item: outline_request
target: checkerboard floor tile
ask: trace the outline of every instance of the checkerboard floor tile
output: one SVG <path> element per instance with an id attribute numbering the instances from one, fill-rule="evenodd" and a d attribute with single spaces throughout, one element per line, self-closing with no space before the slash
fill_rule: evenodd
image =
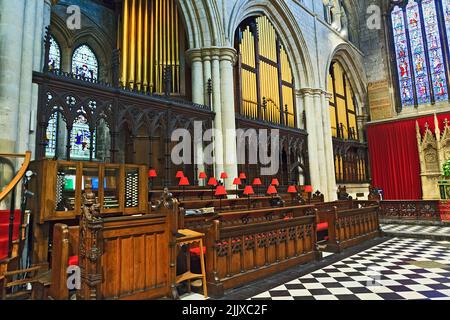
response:
<path id="1" fill-rule="evenodd" d="M 249 300 L 435 300 L 450 300 L 450 247 L 448 242 L 434 242 L 430 240 L 406 239 L 395 238 L 295 280 L 282 285 L 253 297 Z"/>
<path id="2" fill-rule="evenodd" d="M 384 232 L 390 233 L 407 234 L 430 235 L 435 235 L 450 236 L 450 227 L 437 226 L 413 225 L 408 225 L 388 224 L 384 224 L 380 226 Z"/>

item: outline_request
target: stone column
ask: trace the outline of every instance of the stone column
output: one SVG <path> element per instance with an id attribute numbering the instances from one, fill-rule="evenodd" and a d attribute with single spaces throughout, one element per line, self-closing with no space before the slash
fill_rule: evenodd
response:
<path id="1" fill-rule="evenodd" d="M 316 127 L 317 141 L 317 151 L 318 157 L 316 161 L 319 161 L 320 182 L 321 189 L 319 189 L 325 196 L 326 202 L 328 198 L 328 185 L 327 164 L 327 160 L 325 154 L 325 139 L 324 135 L 325 133 L 323 119 L 323 114 L 321 94 L 321 90 L 314 90 L 313 96 L 314 104 L 314 110 Z"/>
<path id="2" fill-rule="evenodd" d="M 218 49 L 213 50 L 211 59 L 212 61 L 212 74 L 213 96 L 212 102 L 213 110 L 216 113 L 214 123 L 214 128 L 218 132 L 222 133 L 222 116 L 221 93 L 221 86 L 220 63 L 220 53 Z M 224 171 L 224 149 L 222 137 L 221 136 L 214 139 L 214 153 L 216 162 L 215 165 L 215 176 L 220 178 L 220 174 Z"/>
<path id="3" fill-rule="evenodd" d="M 236 50 L 233 48 L 220 48 L 221 91 L 221 107 L 224 151 L 224 157 L 225 163 L 224 168 L 230 178 L 231 179 L 227 179 L 227 189 L 233 189 L 232 180 L 232 178 L 238 176 L 237 156 L 236 135 L 235 108 L 234 78 L 233 73 L 233 67 L 236 61 Z"/>
<path id="4" fill-rule="evenodd" d="M 0 65 L 2 69 L 0 73 L 0 152 L 11 153 L 15 152 L 16 143 L 18 136 L 18 125 L 22 60 L 22 39 L 24 31 L 25 1 L 20 1 L 0 0 L 0 41 L 3 45 L 0 48 Z"/>
<path id="5" fill-rule="evenodd" d="M 191 65 L 192 87 L 192 102 L 203 105 L 206 104 L 205 97 L 205 84 L 204 77 L 205 77 L 202 58 L 201 51 L 200 49 L 192 49 L 187 52 Z M 194 151 L 196 155 L 197 167 L 197 175 L 204 170 L 203 157 L 203 144 L 201 138 L 198 142 L 193 140 L 194 146 Z M 198 180 L 198 176 L 193 179 Z M 201 183 L 203 181 L 198 181 Z"/>
<path id="6" fill-rule="evenodd" d="M 309 168 L 311 183 L 314 189 L 321 189 L 319 162 L 318 152 L 317 145 L 317 121 L 314 108 L 314 102 L 312 96 L 312 90 L 308 89 L 302 89 L 297 93 L 299 97 L 303 98 L 303 103 L 306 115 L 306 124 L 308 135 L 308 146 L 309 164 Z"/>
<path id="7" fill-rule="evenodd" d="M 328 201 L 333 201 L 337 200 L 337 194 L 336 177 L 334 161 L 334 153 L 332 137 L 331 124 L 329 101 L 332 97 L 326 92 L 322 92 L 321 101 L 322 99 L 323 119 L 323 126 L 324 130 L 323 134 L 324 138 L 325 156 L 327 176 L 327 185 Z"/>

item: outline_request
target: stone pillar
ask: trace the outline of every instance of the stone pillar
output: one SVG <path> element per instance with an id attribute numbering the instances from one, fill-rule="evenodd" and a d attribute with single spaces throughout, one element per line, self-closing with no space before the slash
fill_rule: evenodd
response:
<path id="1" fill-rule="evenodd" d="M 205 97 L 205 85 L 204 76 L 205 78 L 203 63 L 200 49 L 192 49 L 187 52 L 191 65 L 192 87 L 192 102 L 203 105 L 206 104 Z M 200 141 L 193 141 L 194 145 L 194 151 L 196 155 L 197 167 L 197 175 L 204 170 L 203 155 L 203 144 L 200 138 Z M 193 179 L 198 180 L 198 176 Z M 203 181 L 198 181 L 201 183 Z"/>
<path id="2" fill-rule="evenodd" d="M 0 41 L 3 45 L 0 48 L 0 65 L 2 69 L 0 73 L 0 152 L 10 153 L 14 153 L 18 136 L 18 125 L 22 60 L 22 39 L 24 31 L 25 1 L 20 1 L 0 0 Z"/>
<path id="3" fill-rule="evenodd" d="M 236 50 L 232 48 L 220 48 L 221 91 L 221 107 L 223 136 L 224 156 L 225 163 L 224 168 L 230 178 L 231 179 L 227 179 L 227 189 L 232 189 L 233 178 L 238 176 L 237 156 L 236 135 L 235 106 L 234 82 L 233 67 L 236 61 Z"/>
<path id="4" fill-rule="evenodd" d="M 214 50 L 211 58 L 212 62 L 212 74 L 213 96 L 212 103 L 213 111 L 216 113 L 214 123 L 214 128 L 218 132 L 222 133 L 222 116 L 221 93 L 221 86 L 220 63 L 219 50 Z M 214 139 L 214 153 L 216 162 L 214 167 L 215 177 L 220 177 L 220 175 L 224 170 L 224 149 L 222 137 L 221 136 Z"/>
<path id="5" fill-rule="evenodd" d="M 324 136 L 325 132 L 324 130 L 323 115 L 321 92 L 320 90 L 314 90 L 313 96 L 314 104 L 314 109 L 316 129 L 317 139 L 317 151 L 318 157 L 315 161 L 319 162 L 320 182 L 320 190 L 325 196 L 326 202 L 328 198 L 328 179 L 326 162 L 325 149 L 325 140 Z"/>
<path id="6" fill-rule="evenodd" d="M 306 124 L 308 135 L 308 145 L 309 165 L 309 169 L 312 187 L 316 190 L 321 188 L 320 176 L 319 161 L 317 145 L 317 121 L 314 108 L 314 102 L 312 96 L 312 91 L 309 89 L 303 89 L 298 92 L 299 97 L 303 98 L 303 103 L 306 115 Z"/>
<path id="7" fill-rule="evenodd" d="M 323 119 L 322 117 L 324 130 L 323 133 L 324 138 L 325 158 L 326 167 L 327 175 L 327 185 L 328 201 L 333 201 L 337 200 L 337 194 L 336 177 L 334 161 L 334 153 L 332 137 L 331 124 L 329 101 L 332 97 L 326 92 L 322 92 L 321 101 L 322 101 Z"/>

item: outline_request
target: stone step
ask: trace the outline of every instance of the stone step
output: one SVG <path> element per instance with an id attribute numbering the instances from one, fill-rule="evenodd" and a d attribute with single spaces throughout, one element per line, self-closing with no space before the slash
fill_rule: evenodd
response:
<path id="1" fill-rule="evenodd" d="M 450 241 L 450 227 L 442 226 L 425 225 L 399 224 L 382 224 L 381 227 L 385 235 L 391 237 L 411 238 L 424 239 L 429 239 L 435 241 Z"/>

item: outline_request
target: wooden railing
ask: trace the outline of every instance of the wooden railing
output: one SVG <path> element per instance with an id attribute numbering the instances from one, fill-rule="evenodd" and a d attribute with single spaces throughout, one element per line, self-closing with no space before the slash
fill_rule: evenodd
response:
<path id="1" fill-rule="evenodd" d="M 328 238 L 325 250 L 333 252 L 340 252 L 344 249 L 359 244 L 363 242 L 380 236 L 381 232 L 378 213 L 379 213 L 379 206 L 368 206 L 365 208 L 353 209 L 340 211 L 335 207 L 333 212 L 326 212 L 318 213 L 318 219 L 322 222 L 328 222 Z"/>
<path id="2" fill-rule="evenodd" d="M 418 221 L 441 221 L 440 213 L 439 208 L 439 201 L 419 201 L 410 200 L 406 201 L 380 201 L 380 219 L 385 220 L 395 220 Z"/>
<path id="3" fill-rule="evenodd" d="M 294 266 L 320 259 L 320 255 L 316 247 L 316 219 L 315 215 L 310 216 L 298 217 L 284 220 L 270 221 L 245 225 L 225 226 L 221 221 L 215 220 L 206 240 L 207 254 L 206 262 L 208 289 L 211 296 L 223 296 L 225 290 L 233 288 L 273 274 Z"/>

